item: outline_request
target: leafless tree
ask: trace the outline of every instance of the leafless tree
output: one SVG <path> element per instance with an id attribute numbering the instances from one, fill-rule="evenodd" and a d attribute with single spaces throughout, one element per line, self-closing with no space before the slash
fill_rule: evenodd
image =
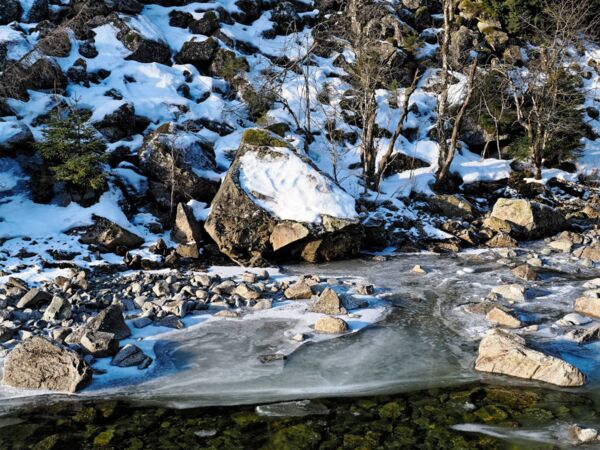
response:
<path id="1" fill-rule="evenodd" d="M 440 76 L 438 103 L 437 134 L 439 142 L 439 150 L 438 167 L 436 173 L 436 185 L 438 189 L 445 190 L 448 186 L 448 180 L 450 172 L 450 167 L 454 159 L 457 148 L 460 131 L 465 114 L 473 95 L 478 63 L 477 58 L 473 59 L 468 72 L 464 95 L 459 108 L 453 120 L 449 100 L 449 91 L 451 83 L 451 66 L 449 57 L 452 35 L 452 29 L 455 22 L 455 14 L 456 4 L 455 0 L 443 0 L 442 4 L 443 8 L 444 21 L 442 37 L 440 48 L 442 64 Z M 451 128 L 450 139 L 447 139 L 447 130 Z"/>

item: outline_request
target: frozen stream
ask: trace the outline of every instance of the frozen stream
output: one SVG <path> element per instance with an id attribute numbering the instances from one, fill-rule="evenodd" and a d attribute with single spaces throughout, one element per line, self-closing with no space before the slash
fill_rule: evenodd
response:
<path id="1" fill-rule="evenodd" d="M 272 352 L 285 339 L 284 333 L 294 325 L 292 320 L 271 319 L 242 321 L 231 320 L 216 322 L 175 334 L 153 344 L 158 363 L 148 379 L 132 383 L 102 386 L 68 398 L 120 398 L 184 408 L 202 406 L 268 402 L 299 398 L 365 395 L 419 390 L 423 388 L 455 385 L 480 379 L 492 380 L 496 383 L 517 383 L 502 377 L 483 377 L 472 369 L 480 336 L 489 326 L 482 316 L 465 312 L 461 305 L 481 301 L 495 285 L 517 281 L 497 254 L 491 252 L 463 254 L 457 257 L 433 255 L 398 255 L 385 261 L 366 259 L 311 266 L 293 266 L 286 269 L 292 274 L 317 274 L 322 276 L 361 277 L 377 286 L 386 288 L 385 298 L 390 302 L 390 312 L 383 321 L 358 333 L 329 341 L 304 345 L 286 360 L 262 364 L 257 357 Z M 582 369 L 591 380 L 584 389 L 595 391 L 598 385 L 599 347 L 595 344 L 579 347 L 558 337 L 562 333 L 552 324 L 569 312 L 585 281 L 599 275 L 597 270 L 580 268 L 577 261 L 570 261 L 553 256 L 549 266 L 562 269 L 560 273 L 544 273 L 542 281 L 529 284 L 535 297 L 515 309 L 523 321 L 540 325 L 540 331 L 525 336 L 534 344 L 568 360 Z M 30 396 L 0 387 L 0 414 L 5 414 L 17 407 L 51 399 L 65 400 L 64 396 Z M 420 276 L 410 270 L 416 264 L 422 265 L 429 273 Z"/>

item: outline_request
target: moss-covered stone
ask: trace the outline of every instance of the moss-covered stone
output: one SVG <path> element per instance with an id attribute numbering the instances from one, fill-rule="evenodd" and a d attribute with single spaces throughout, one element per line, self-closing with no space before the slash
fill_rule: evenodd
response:
<path id="1" fill-rule="evenodd" d="M 321 439 L 321 435 L 306 424 L 298 424 L 278 431 L 273 434 L 267 443 L 263 448 L 265 450 L 293 450 L 310 449 L 317 445 Z"/>
<path id="2" fill-rule="evenodd" d="M 95 447 L 105 447 L 110 445 L 112 441 L 115 436 L 116 431 L 114 427 L 111 427 L 98 434 L 94 439 L 93 443 Z"/>
<path id="3" fill-rule="evenodd" d="M 243 132 L 242 143 L 255 146 L 280 147 L 290 147 L 287 143 L 268 131 L 259 129 L 249 129 Z"/>

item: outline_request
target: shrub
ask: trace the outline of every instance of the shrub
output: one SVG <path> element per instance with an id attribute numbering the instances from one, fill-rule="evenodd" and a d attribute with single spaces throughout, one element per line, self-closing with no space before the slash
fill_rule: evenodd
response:
<path id="1" fill-rule="evenodd" d="M 53 113 L 47 126 L 43 133 L 44 139 L 36 145 L 44 161 L 50 170 L 55 182 L 64 182 L 68 190 L 80 193 L 90 190 L 101 191 L 106 188 L 106 175 L 103 168 L 103 164 L 106 159 L 104 154 L 105 146 L 98 136 L 96 130 L 87 123 L 88 115 L 79 110 L 76 104 L 63 108 L 59 108 Z"/>

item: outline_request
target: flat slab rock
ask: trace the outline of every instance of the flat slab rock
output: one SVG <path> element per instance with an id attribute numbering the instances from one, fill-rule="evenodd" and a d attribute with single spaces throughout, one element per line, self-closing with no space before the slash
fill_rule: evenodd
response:
<path id="1" fill-rule="evenodd" d="M 478 371 L 512 376 L 519 378 L 540 381 L 564 387 L 582 386 L 585 382 L 585 377 L 579 369 L 560 359 L 532 349 L 526 346 L 525 340 L 521 337 L 506 331 L 495 329 L 489 332 L 480 343 L 479 352 L 475 367 Z"/>
<path id="2" fill-rule="evenodd" d="M 19 388 L 56 391 L 73 393 L 82 389 L 92 382 L 92 370 L 88 363 L 72 350 L 60 346 L 43 337 L 33 337 L 16 346 L 8 355 L 5 361 L 2 383 L 8 386 Z"/>

